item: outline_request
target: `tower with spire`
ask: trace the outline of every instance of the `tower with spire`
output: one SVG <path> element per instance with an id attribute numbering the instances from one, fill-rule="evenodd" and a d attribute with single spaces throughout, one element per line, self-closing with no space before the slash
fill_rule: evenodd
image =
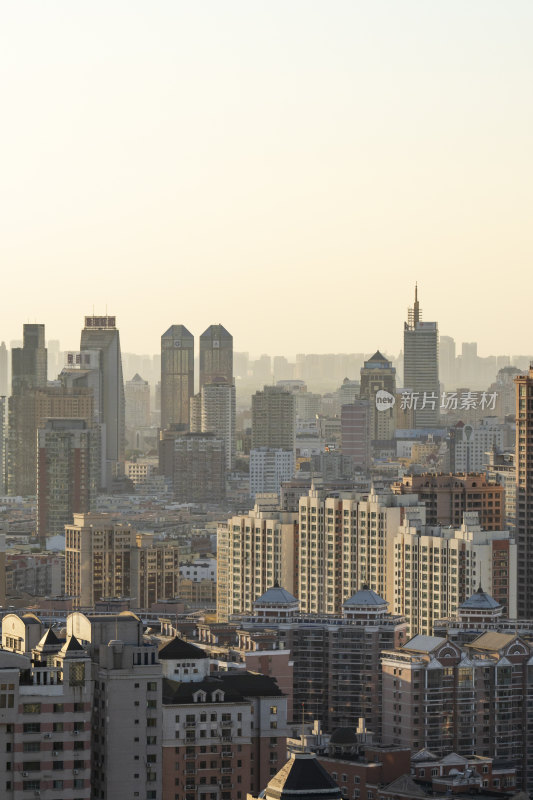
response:
<path id="1" fill-rule="evenodd" d="M 438 326 L 436 322 L 423 322 L 418 296 L 418 287 L 415 283 L 415 292 L 414 305 L 408 311 L 408 318 L 404 325 L 404 389 L 407 393 L 414 412 L 414 423 L 416 428 L 436 428 L 439 424 L 440 392 L 438 362 Z"/>

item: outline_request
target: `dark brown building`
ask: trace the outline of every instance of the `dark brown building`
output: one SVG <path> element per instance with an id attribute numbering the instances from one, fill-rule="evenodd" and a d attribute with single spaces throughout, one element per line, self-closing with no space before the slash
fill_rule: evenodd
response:
<path id="1" fill-rule="evenodd" d="M 433 525 L 460 527 L 463 521 L 464 512 L 473 511 L 478 513 L 480 524 L 484 530 L 503 530 L 505 526 L 505 490 L 503 486 L 488 481 L 482 473 L 437 474 L 433 473 L 425 473 L 420 475 L 409 475 L 392 485 L 392 489 L 395 494 L 417 494 L 426 506 L 426 524 Z"/>

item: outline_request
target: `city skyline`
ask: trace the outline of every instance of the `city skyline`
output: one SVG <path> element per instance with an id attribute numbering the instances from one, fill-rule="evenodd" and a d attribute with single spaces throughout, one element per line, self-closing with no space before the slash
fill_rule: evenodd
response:
<path id="1" fill-rule="evenodd" d="M 16 339 L 22 321 L 45 322 L 50 335 L 74 345 L 84 314 L 112 309 L 121 323 L 124 351 L 157 352 L 160 335 L 177 319 L 197 333 L 219 319 L 233 332 L 236 351 L 292 352 L 373 351 L 397 352 L 406 310 L 418 279 L 425 314 L 458 341 L 481 341 L 485 351 L 521 352 L 533 279 L 530 269 L 533 245 L 529 224 L 533 171 L 529 142 L 533 110 L 524 99 L 531 94 L 533 59 L 530 46 L 533 7 L 525 2 L 423 3 L 419 2 L 355 4 L 341 0 L 333 8 L 317 2 L 195 4 L 160 2 L 154 9 L 118 0 L 114 4 L 93 3 L 90 11 L 60 1 L 28 13 L 18 3 L 3 10 L 0 64 L 10 77 L 3 103 L 7 124 L 0 133 L 4 158 L 0 249 L 5 303 L 2 338 Z"/>

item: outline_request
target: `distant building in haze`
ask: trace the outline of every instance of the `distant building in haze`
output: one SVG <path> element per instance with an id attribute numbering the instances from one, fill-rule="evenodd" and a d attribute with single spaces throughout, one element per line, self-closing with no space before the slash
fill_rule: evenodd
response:
<path id="1" fill-rule="evenodd" d="M 262 391 L 257 391 L 252 397 L 252 449 L 263 447 L 293 451 L 295 446 L 295 429 L 296 407 L 294 394 L 279 386 L 265 386 Z"/>
<path id="2" fill-rule="evenodd" d="M 166 429 L 172 424 L 189 424 L 189 413 L 190 400 L 194 393 L 194 337 L 184 325 L 177 324 L 172 326 L 161 336 L 161 428 Z"/>
<path id="3" fill-rule="evenodd" d="M 378 350 L 370 359 L 365 362 L 361 371 L 360 398 L 369 401 L 370 431 L 370 437 L 372 441 L 384 441 L 393 439 L 395 428 L 395 411 L 394 406 L 396 389 L 395 370 L 391 363 Z"/>
<path id="4" fill-rule="evenodd" d="M 516 394 L 516 455 L 515 453 L 517 491 L 516 496 L 516 535 L 518 547 L 518 617 L 523 618 L 533 618 L 533 444 L 531 440 L 531 433 L 533 429 L 533 366 L 530 366 L 528 374 L 515 376 Z"/>
<path id="5" fill-rule="evenodd" d="M 46 537 L 64 533 L 65 526 L 72 523 L 74 513 L 88 512 L 93 509 L 99 484 L 100 456 L 99 452 L 100 440 L 99 429 L 90 427 L 85 419 L 47 419 L 43 427 L 38 429 L 37 500 L 37 535 L 42 545 L 46 546 Z"/>
<path id="6" fill-rule="evenodd" d="M 131 429 L 150 426 L 150 387 L 148 381 L 144 380 L 138 373 L 131 380 L 126 382 L 125 389 L 125 422 L 126 428 Z"/>
<path id="7" fill-rule="evenodd" d="M 408 320 L 404 325 L 404 386 L 407 392 L 411 394 L 414 408 L 415 427 L 431 428 L 439 425 L 440 405 L 440 392 L 438 358 L 438 327 L 436 322 L 422 322 L 417 292 L 415 287 L 415 299 L 413 307 L 409 309 Z"/>
<path id="8" fill-rule="evenodd" d="M 125 402 L 119 330 L 116 325 L 116 317 L 107 316 L 85 316 L 85 325 L 81 334 L 80 350 L 82 355 L 86 351 L 98 351 L 99 395 L 95 397 L 95 404 L 98 409 L 99 423 L 105 425 L 105 473 L 102 477 L 103 486 L 109 487 L 114 477 L 122 474 L 125 457 Z"/>
<path id="9" fill-rule="evenodd" d="M 200 389 L 207 383 L 222 381 L 232 385 L 233 379 L 233 337 L 221 324 L 210 326 L 200 337 Z"/>

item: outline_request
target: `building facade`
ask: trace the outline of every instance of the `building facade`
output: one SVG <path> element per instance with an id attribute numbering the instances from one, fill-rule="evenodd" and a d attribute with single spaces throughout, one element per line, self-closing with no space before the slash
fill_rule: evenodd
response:
<path id="1" fill-rule="evenodd" d="M 100 439 L 99 430 L 90 427 L 84 419 L 47 419 L 43 428 L 38 428 L 37 491 L 37 536 L 44 546 L 47 537 L 64 533 L 65 525 L 72 524 L 73 513 L 85 513 L 94 509 L 97 491 L 100 484 Z"/>
<path id="2" fill-rule="evenodd" d="M 504 516 L 505 502 L 503 486 L 487 480 L 483 473 L 438 474 L 434 473 L 425 473 L 417 475 L 406 475 L 402 480 L 391 485 L 393 492 L 397 494 L 416 493 L 426 508 L 426 521 L 428 525 L 436 525 L 460 527 L 465 512 L 473 511 L 478 513 L 480 524 L 484 530 L 501 530 L 505 528 Z"/>
<path id="3" fill-rule="evenodd" d="M 110 488 L 113 478 L 123 474 L 125 455 L 125 400 L 119 331 L 116 325 L 116 317 L 102 316 L 85 316 L 85 325 L 81 332 L 80 353 L 97 354 L 97 367 L 96 365 L 98 393 L 94 398 L 95 405 L 98 409 L 98 423 L 103 426 L 103 452 L 105 452 L 105 471 L 102 477 L 102 485 Z"/>
<path id="4" fill-rule="evenodd" d="M 173 325 L 161 336 L 161 428 L 166 429 L 172 424 L 189 424 L 189 408 L 190 400 L 194 393 L 194 338 L 184 325 Z"/>
<path id="5" fill-rule="evenodd" d="M 408 393 L 412 394 L 413 399 L 415 427 L 428 428 L 439 427 L 440 392 L 438 358 L 438 343 L 439 339 L 437 322 L 421 322 L 421 311 L 418 299 L 417 288 L 415 288 L 415 299 L 413 307 L 409 309 L 408 320 L 404 325 L 404 349 L 403 353 L 404 363 L 403 385 Z"/>
<path id="6" fill-rule="evenodd" d="M 200 391 L 205 384 L 220 381 L 224 382 L 230 385 L 233 383 L 233 337 L 221 324 L 210 326 L 200 337 Z"/>

